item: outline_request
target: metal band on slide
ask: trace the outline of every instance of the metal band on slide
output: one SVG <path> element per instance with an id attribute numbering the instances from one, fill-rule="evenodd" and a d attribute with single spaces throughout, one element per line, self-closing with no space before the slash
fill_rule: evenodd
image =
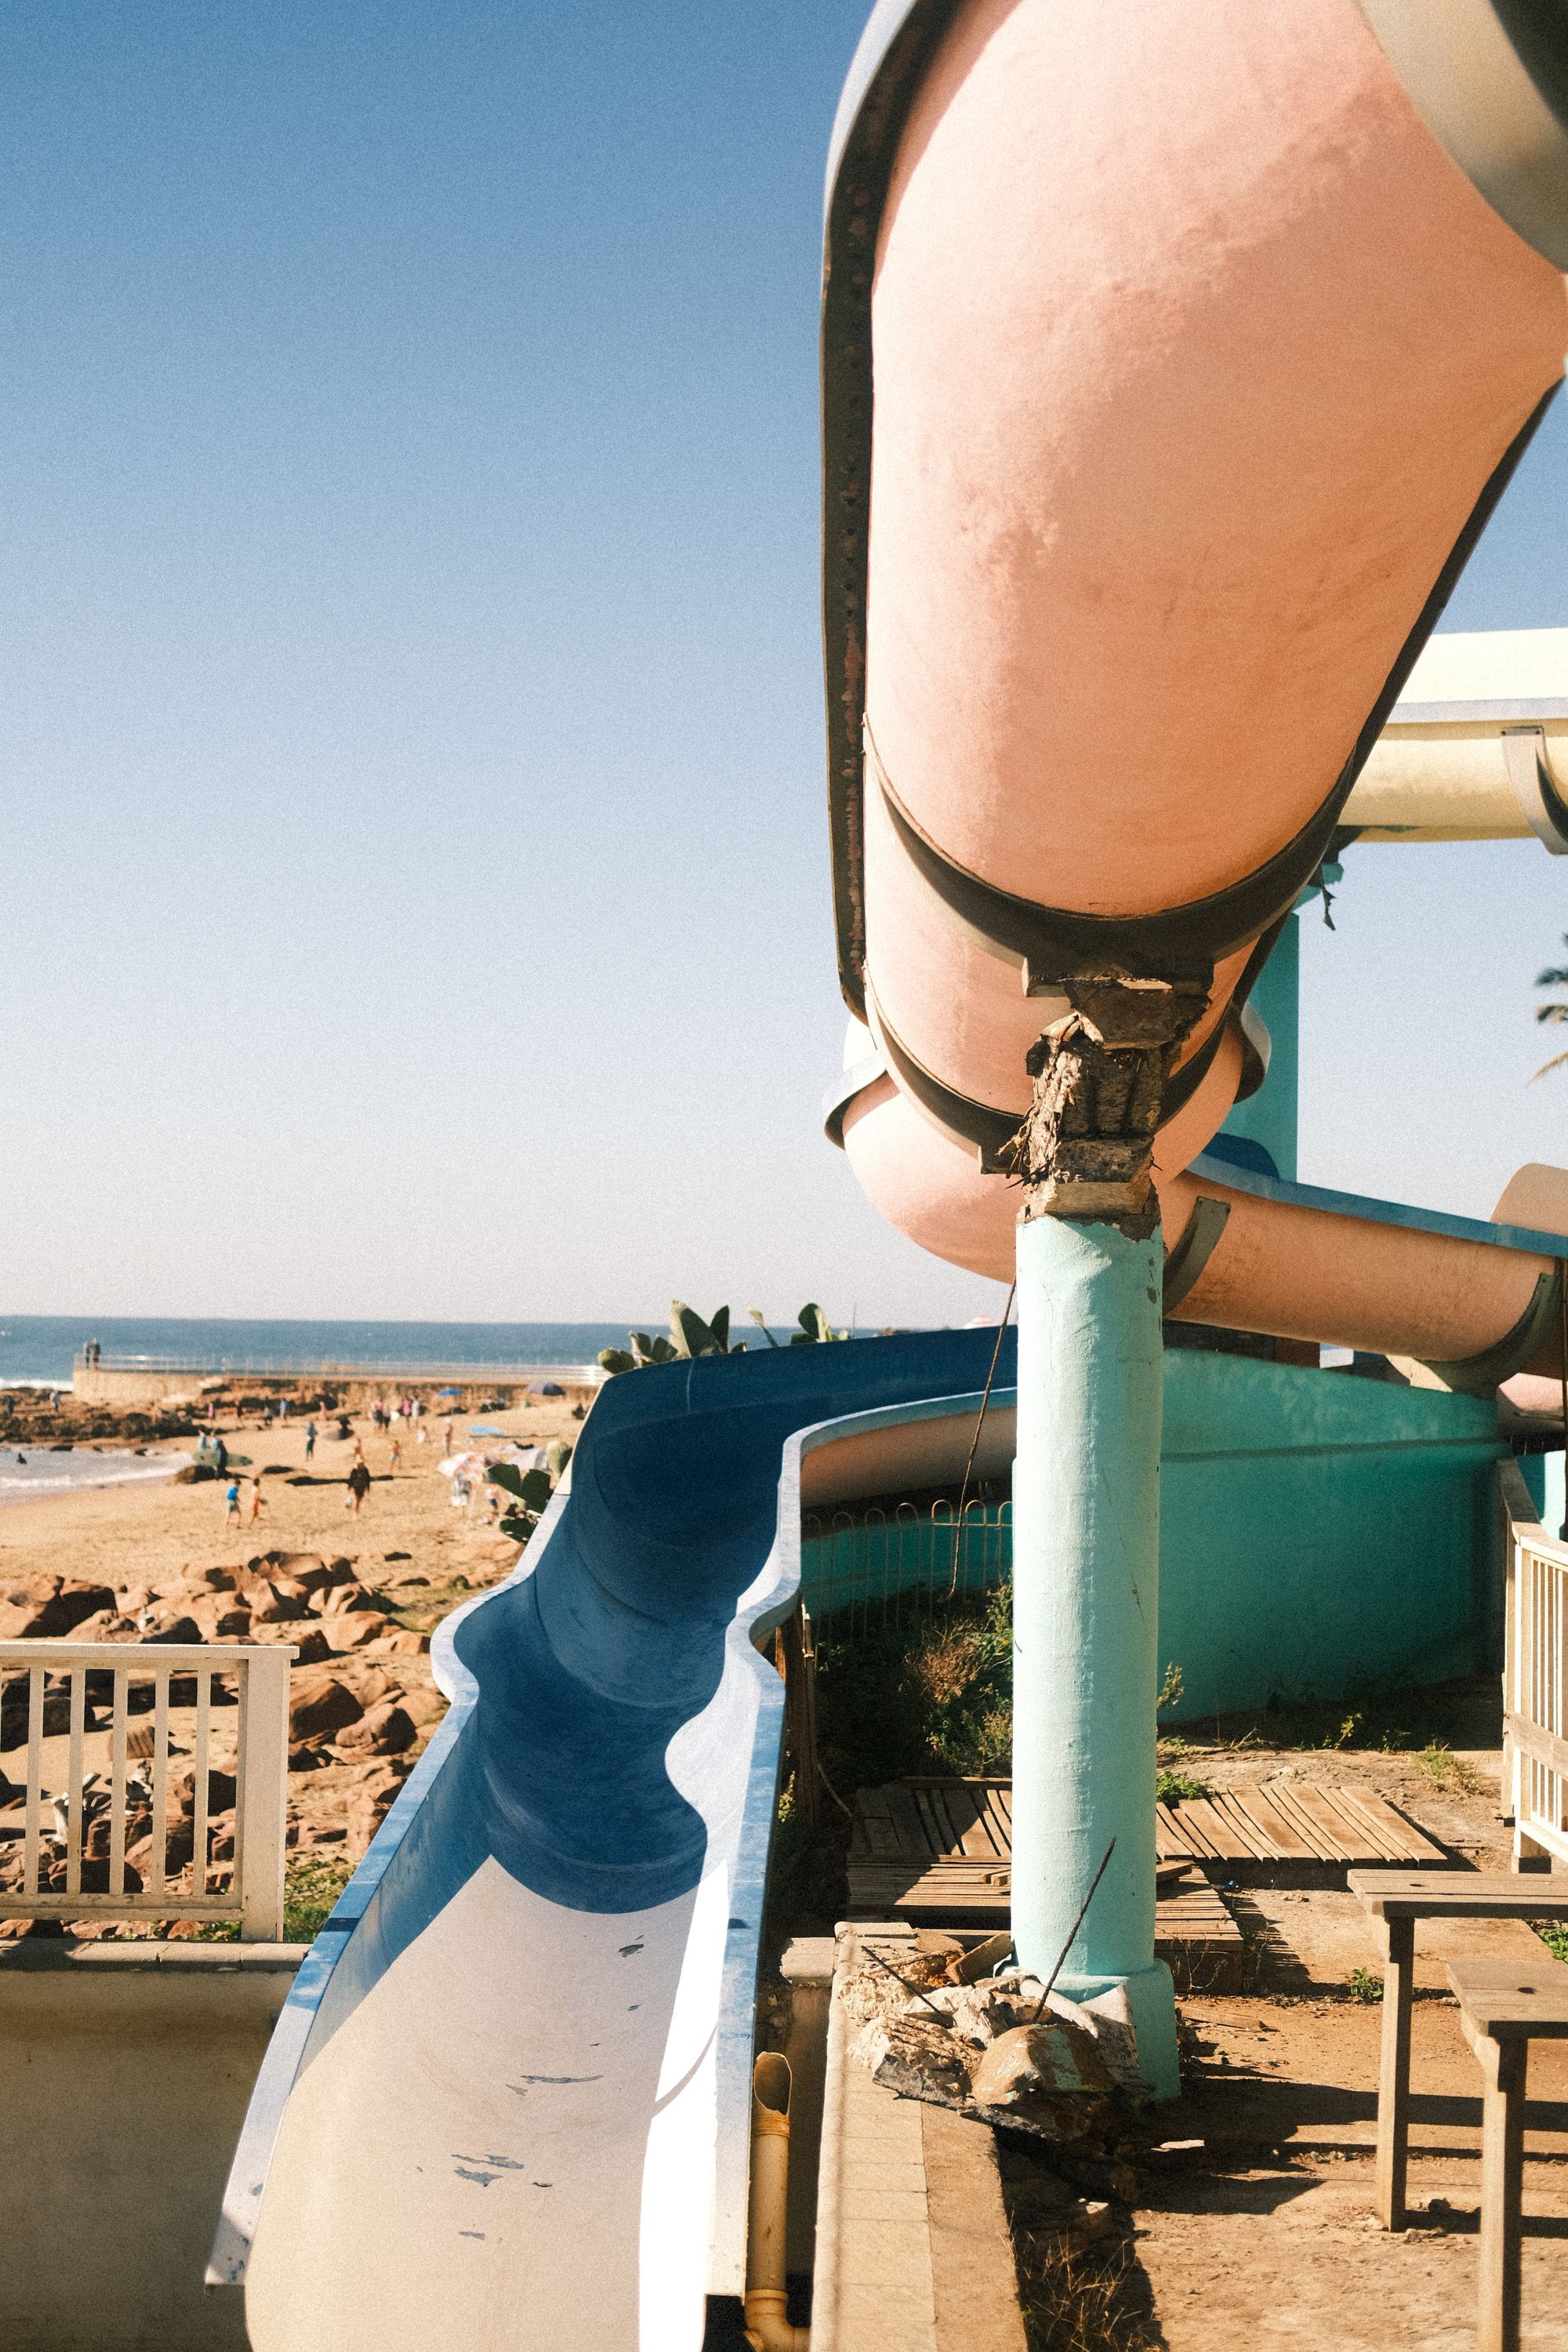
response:
<path id="1" fill-rule="evenodd" d="M 1215 961 L 1258 937 L 1292 901 L 1325 859 L 1360 761 L 1348 762 L 1332 793 L 1297 835 L 1253 875 L 1206 898 L 1148 915 L 1100 917 L 1045 906 L 1001 890 L 957 864 L 926 835 L 898 796 L 867 728 L 867 767 L 885 803 L 897 840 L 951 919 L 987 953 L 1021 966 L 1026 995 L 1057 993 L 1064 976 L 1121 971 L 1137 977 L 1172 977 Z"/>
<path id="2" fill-rule="evenodd" d="M 1529 1305 L 1515 1325 L 1489 1349 L 1470 1358 L 1448 1361 L 1421 1360 L 1448 1390 L 1478 1395 L 1489 1394 L 1526 1366 L 1561 1319 L 1563 1276 L 1561 1266 L 1556 1273 L 1540 1276 Z"/>
<path id="3" fill-rule="evenodd" d="M 1559 0 L 1358 0 L 1359 8 L 1419 115 L 1452 161 L 1495 211 L 1521 238 L 1560 270 L 1568 268 L 1568 33 Z"/>
<path id="4" fill-rule="evenodd" d="M 856 1072 L 869 1072 L 851 1087 L 847 1082 L 855 1073 L 845 1073 L 826 1110 L 825 1124 L 830 1139 L 842 1146 L 843 1113 L 852 1097 L 884 1071 L 938 1129 L 961 1147 L 978 1150 L 982 1173 L 1011 1173 L 1010 1163 L 1005 1155 L 1026 1116 L 1026 1108 L 1016 1113 L 978 1101 L 949 1087 L 919 1060 L 888 1024 L 869 986 L 867 998 L 869 1024 L 879 1049 L 879 1062 L 857 1064 Z M 1240 1020 L 1240 1008 L 1235 997 L 1195 1054 L 1169 1077 L 1162 1097 L 1161 1123 L 1164 1124 L 1191 1099 L 1214 1063 L 1226 1031 Z M 1245 1082 L 1235 1098 L 1239 1101 L 1260 1087 L 1267 1064 L 1255 1041 L 1242 1029 Z"/>
<path id="5" fill-rule="evenodd" d="M 1568 807 L 1560 796 L 1550 763 L 1544 730 L 1540 725 L 1505 728 L 1500 739 L 1509 776 L 1521 811 L 1533 834 L 1553 856 L 1568 855 Z"/>
<path id="6" fill-rule="evenodd" d="M 1162 1313 L 1170 1317 L 1196 1284 L 1222 1234 L 1231 1212 L 1229 1203 L 1200 1195 L 1181 1234 L 1165 1255 L 1163 1286 Z"/>

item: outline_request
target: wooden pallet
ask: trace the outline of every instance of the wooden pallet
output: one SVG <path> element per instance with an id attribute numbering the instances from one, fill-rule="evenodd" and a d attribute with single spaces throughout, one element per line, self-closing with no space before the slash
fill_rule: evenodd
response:
<path id="1" fill-rule="evenodd" d="M 1388 1802 L 1370 1790 L 1348 1788 L 1329 1790 L 1279 1779 L 1263 1787 L 1217 1792 L 1206 1799 L 1189 1798 L 1157 1806 L 1159 1851 L 1189 1853 L 1203 1863 L 1231 1865 L 1445 1866 L 1451 1857 Z"/>
<path id="2" fill-rule="evenodd" d="M 1330 1791 L 1277 1780 L 1266 1790 L 1246 1790 L 1156 1805 L 1156 1853 L 1162 1864 L 1188 1860 L 1194 1867 L 1159 1888 L 1161 1934 L 1181 1935 L 1183 1921 L 1197 1926 L 1200 1911 L 1216 1935 L 1236 1931 L 1206 1873 L 1240 1871 L 1251 1878 L 1300 1867 L 1439 1866 L 1450 1859 L 1415 1825 L 1372 1792 L 1344 1789 Z M 848 1860 L 850 1910 L 858 1917 L 1005 1915 L 1011 1896 L 1012 1831 L 1010 1779 L 913 1778 L 858 1793 Z"/>

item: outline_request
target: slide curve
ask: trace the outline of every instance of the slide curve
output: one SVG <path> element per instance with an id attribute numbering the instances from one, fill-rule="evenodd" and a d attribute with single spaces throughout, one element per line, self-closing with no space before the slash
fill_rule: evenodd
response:
<path id="1" fill-rule="evenodd" d="M 996 1340 L 984 1329 L 749 1352 L 620 1375 L 596 1399 L 561 1494 L 511 1579 L 445 1622 L 434 1655 L 452 1707 L 300 1971 L 258 2080 L 233 2169 L 209 2279 L 243 2289 L 255 2352 L 416 2352 L 524 2341 L 533 2352 L 579 2352 L 583 2345 L 688 2352 L 702 2343 L 709 2295 L 742 2295 L 757 1944 L 780 1762 L 783 1686 L 756 1645 L 795 1602 L 801 1499 L 896 1485 L 910 1418 L 952 1422 L 956 1469 Z M 827 1447 L 843 1456 L 835 1480 L 812 1470 Z M 1007 1333 L 998 1378 L 1014 1380 L 1014 1335 Z"/>

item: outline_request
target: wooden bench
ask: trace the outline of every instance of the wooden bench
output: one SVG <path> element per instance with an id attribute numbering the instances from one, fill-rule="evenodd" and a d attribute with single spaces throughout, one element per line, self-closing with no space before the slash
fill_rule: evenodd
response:
<path id="1" fill-rule="evenodd" d="M 1379 2221 L 1390 2231 L 1406 2226 L 1410 2040 L 1415 1928 L 1418 1920 L 1436 1918 L 1544 1918 L 1568 1921 L 1568 1874 L 1485 1874 L 1456 1871 L 1350 1871 L 1346 1884 L 1366 1910 L 1383 1923 L 1386 1953 L 1377 2124 L 1376 2206 Z M 1543 1950 L 1541 1967 L 1554 1966 Z"/>
<path id="2" fill-rule="evenodd" d="M 1461 2026 L 1483 2072 L 1483 2137 L 1479 2276 L 1478 2352 L 1518 2352 L 1520 2343 L 1523 2147 L 1528 2048 L 1532 2038 L 1568 2040 L 1568 1969 L 1543 1952 L 1539 1962 L 1457 1961 L 1447 1970 L 1448 1983 L 1458 2002 Z"/>

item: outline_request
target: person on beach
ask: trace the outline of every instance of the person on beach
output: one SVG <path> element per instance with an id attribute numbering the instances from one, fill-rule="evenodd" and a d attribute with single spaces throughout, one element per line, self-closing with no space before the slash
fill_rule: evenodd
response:
<path id="1" fill-rule="evenodd" d="M 391 1470 L 395 1475 L 401 1466 L 403 1459 L 403 1448 L 400 1435 L 394 1435 L 392 1443 L 390 1460 Z"/>
<path id="2" fill-rule="evenodd" d="M 226 1492 L 226 1524 L 231 1521 L 237 1527 L 240 1523 L 240 1490 L 237 1477 L 229 1481 Z"/>
<path id="3" fill-rule="evenodd" d="M 312 1417 L 307 1423 L 306 1431 L 305 1457 L 307 1463 L 313 1458 L 318 1434 L 316 1421 Z"/>
<path id="4" fill-rule="evenodd" d="M 350 1500 L 349 1507 L 353 1516 L 358 1517 L 371 1484 L 371 1475 L 362 1456 L 355 1460 L 347 1479 Z"/>
<path id="5" fill-rule="evenodd" d="M 415 1433 L 415 1442 L 422 1446 L 427 1443 L 427 1433 L 422 1422 L 416 1424 Z"/>
<path id="6" fill-rule="evenodd" d="M 257 1476 L 252 1482 L 250 1506 L 248 1517 L 250 1524 L 254 1526 L 260 1517 L 264 1500 L 260 1478 Z"/>
<path id="7" fill-rule="evenodd" d="M 444 1424 L 444 1437 L 443 1458 L 449 1458 L 452 1452 L 454 1427 L 452 1421 L 448 1418 Z"/>

